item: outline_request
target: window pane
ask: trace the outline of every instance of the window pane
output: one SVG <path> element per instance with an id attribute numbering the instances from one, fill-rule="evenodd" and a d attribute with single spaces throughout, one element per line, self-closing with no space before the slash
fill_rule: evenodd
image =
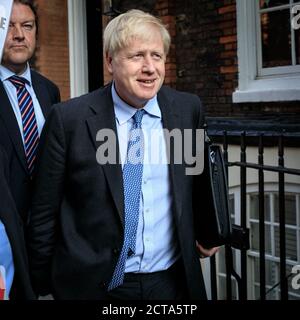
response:
<path id="1" fill-rule="evenodd" d="M 279 266 L 278 263 L 267 260 L 266 260 L 265 264 L 266 276 L 265 274 L 266 280 L 266 285 L 270 287 L 271 287 L 276 284 L 278 275 L 277 272 Z M 254 266 L 255 270 L 254 281 L 258 283 L 260 283 L 260 273 L 259 258 L 254 258 Z"/>
<path id="2" fill-rule="evenodd" d="M 257 258 L 253 258 L 254 260 L 254 282 L 256 283 L 260 283 L 260 271 L 259 260 L 261 259 Z"/>
<path id="3" fill-rule="evenodd" d="M 278 258 L 280 255 L 280 238 L 279 229 L 278 227 L 274 227 L 275 237 L 275 254 Z"/>
<path id="4" fill-rule="evenodd" d="M 278 283 L 279 265 L 278 263 L 267 260 L 266 259 L 266 263 L 265 267 L 266 273 L 265 277 L 266 281 L 266 296 L 267 300 L 271 300 L 278 299 L 278 287 L 276 287 L 271 290 L 271 288 L 277 284 Z M 259 286 L 260 282 L 259 267 L 259 259 L 255 258 L 254 266 L 255 270 L 254 280 L 255 284 L 255 298 L 258 299 L 260 298 L 260 293 Z"/>
<path id="5" fill-rule="evenodd" d="M 286 220 L 286 224 L 295 225 L 296 225 L 296 202 L 295 195 L 286 195 L 285 198 L 285 210 Z M 275 196 L 274 194 L 274 198 L 275 204 L 274 202 L 275 218 L 275 222 L 279 223 L 279 198 L 277 193 Z"/>
<path id="6" fill-rule="evenodd" d="M 225 248 L 224 246 L 220 248 L 218 253 L 218 257 L 219 265 L 218 263 L 219 268 L 218 272 L 221 273 L 226 274 L 226 267 L 225 252 Z"/>
<path id="7" fill-rule="evenodd" d="M 269 290 L 278 283 L 279 279 L 279 263 L 266 260 L 266 281 L 267 291 Z M 277 286 L 276 288 L 274 288 L 268 293 L 267 294 L 267 300 L 270 300 L 277 299 L 278 295 L 277 296 L 278 288 Z"/>
<path id="8" fill-rule="evenodd" d="M 251 223 L 250 226 L 250 232 L 251 248 L 252 250 L 259 251 L 259 224 L 257 223 Z M 271 254 L 271 240 L 270 227 L 269 225 L 265 225 L 265 253 L 270 254 Z"/>
<path id="9" fill-rule="evenodd" d="M 227 300 L 226 278 L 223 276 L 219 276 L 218 296 L 218 300 Z M 231 279 L 232 291 L 232 298 L 233 300 L 237 300 L 237 287 L 236 289 L 237 284 L 235 280 L 233 279 Z"/>
<path id="10" fill-rule="evenodd" d="M 265 195 L 265 219 L 266 221 L 270 221 L 271 220 L 270 217 L 270 195 Z"/>
<path id="11" fill-rule="evenodd" d="M 267 254 L 272 254 L 271 243 L 271 227 L 270 225 L 266 225 L 265 228 L 265 250 Z"/>
<path id="12" fill-rule="evenodd" d="M 234 216 L 235 214 L 235 206 L 234 199 L 234 195 L 230 195 L 229 198 L 229 212 L 231 216 Z"/>
<path id="13" fill-rule="evenodd" d="M 250 218 L 253 219 L 259 219 L 259 199 L 258 195 L 251 195 L 250 198 Z M 265 195 L 264 200 L 264 209 L 265 221 L 270 221 L 270 204 L 269 206 L 270 197 L 269 195 Z"/>
<path id="14" fill-rule="evenodd" d="M 270 292 L 269 290 L 278 283 L 279 265 L 278 263 L 267 260 L 266 259 L 265 270 L 266 292 L 266 296 L 267 300 L 270 300 L 277 299 L 278 290 L 277 287 L 273 289 Z M 260 272 L 259 259 L 255 257 L 254 266 L 254 270 L 255 274 L 254 275 L 255 295 L 255 299 L 260 299 Z"/>
<path id="15" fill-rule="evenodd" d="M 296 201 L 295 196 L 289 195 L 285 197 L 285 199 L 286 219 L 286 224 L 295 225 L 296 225 Z"/>
<path id="16" fill-rule="evenodd" d="M 271 289 L 274 286 L 279 283 L 279 277 L 280 272 L 279 263 L 268 261 L 266 261 L 266 282 L 267 300 L 272 300 L 279 299 L 280 295 L 280 286 L 276 286 L 275 288 Z M 300 300 L 300 293 L 298 289 L 292 289 L 292 279 L 294 275 L 290 275 L 292 266 L 288 265 L 286 267 L 286 272 L 288 279 L 288 284 L 289 300 Z M 259 285 L 256 284 L 255 293 L 257 300 L 260 294 L 259 291 Z M 255 263 L 255 272 L 259 272 L 258 259 Z M 255 281 L 259 283 L 259 278 L 255 276 Z"/>
<path id="17" fill-rule="evenodd" d="M 296 230 L 288 229 L 286 229 L 286 253 L 287 259 L 297 261 L 297 239 Z"/>
<path id="18" fill-rule="evenodd" d="M 291 39 L 290 20 L 290 16 L 289 9 L 288 9 L 265 13 L 261 15 L 262 53 L 262 64 L 263 68 L 292 65 L 291 56 Z"/>
<path id="19" fill-rule="evenodd" d="M 238 298 L 237 283 L 235 279 L 231 279 L 232 289 L 232 298 L 233 300 L 237 300 Z"/>
<path id="20" fill-rule="evenodd" d="M 260 286 L 255 284 L 254 287 L 254 296 L 255 294 L 254 298 L 255 300 L 259 300 L 260 298 Z"/>
<path id="21" fill-rule="evenodd" d="M 277 287 L 273 289 L 272 289 L 269 293 L 267 288 L 266 300 L 279 300 L 280 291 L 279 290 L 280 287 Z"/>
<path id="22" fill-rule="evenodd" d="M 259 207 L 258 196 L 256 195 L 251 195 L 250 198 L 250 219 L 259 219 Z"/>
<path id="23" fill-rule="evenodd" d="M 286 228 L 286 258 L 292 260 L 297 261 L 297 242 L 296 230 L 293 230 L 289 228 Z M 274 229 L 275 233 L 275 254 L 278 258 L 280 255 L 280 246 L 279 231 L 279 227 L 275 227 Z"/>
<path id="24" fill-rule="evenodd" d="M 250 226 L 250 233 L 251 249 L 254 250 L 259 251 L 259 227 L 258 223 L 251 223 Z"/>
<path id="25" fill-rule="evenodd" d="M 260 0 L 260 8 L 263 9 L 270 8 L 283 5 L 288 4 L 289 4 L 289 0 Z"/>
<path id="26" fill-rule="evenodd" d="M 218 294 L 218 299 L 221 300 L 226 300 L 227 296 L 226 287 L 226 278 L 222 276 L 219 276 Z"/>

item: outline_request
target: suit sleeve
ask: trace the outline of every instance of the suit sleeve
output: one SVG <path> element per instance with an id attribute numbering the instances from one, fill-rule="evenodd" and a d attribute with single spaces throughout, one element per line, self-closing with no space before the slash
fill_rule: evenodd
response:
<path id="1" fill-rule="evenodd" d="M 58 105 L 52 109 L 52 110 L 45 124 L 41 138 L 40 147 L 36 168 L 36 172 L 30 219 L 28 228 L 29 244 L 29 257 L 32 279 L 34 288 L 37 294 L 47 294 L 51 292 L 51 263 L 54 252 L 58 229 L 58 213 L 60 209 L 62 191 L 63 189 L 65 169 L 65 135 L 61 117 L 59 111 Z"/>

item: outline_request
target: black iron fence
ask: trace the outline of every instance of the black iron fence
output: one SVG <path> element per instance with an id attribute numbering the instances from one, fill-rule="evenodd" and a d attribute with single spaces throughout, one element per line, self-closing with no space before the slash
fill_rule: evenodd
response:
<path id="1" fill-rule="evenodd" d="M 228 175 L 228 167 L 238 167 L 240 171 L 240 226 L 234 226 L 233 231 L 233 240 L 231 244 L 225 246 L 226 272 L 226 295 L 228 300 L 232 300 L 232 276 L 237 281 L 238 293 L 237 299 L 242 300 L 248 299 L 247 292 L 248 281 L 247 278 L 247 252 L 249 248 L 249 230 L 247 226 L 247 207 L 246 203 L 247 197 L 247 168 L 258 170 L 258 198 L 259 204 L 258 208 L 259 226 L 259 265 L 260 299 L 265 300 L 267 295 L 266 282 L 266 268 L 265 227 L 265 172 L 274 172 L 278 174 L 278 191 L 279 225 L 279 247 L 280 269 L 280 277 L 278 283 L 275 283 L 273 287 L 280 287 L 280 300 L 288 300 L 288 280 L 289 276 L 286 269 L 286 218 L 285 195 L 285 174 L 300 176 L 300 170 L 285 167 L 285 145 L 287 138 L 283 134 L 276 137 L 278 141 L 278 166 L 265 165 L 264 162 L 265 139 L 263 135 L 256 137 L 256 145 L 258 148 L 257 163 L 253 163 L 247 162 L 247 136 L 245 132 L 242 133 L 240 139 L 240 161 L 232 162 L 228 161 L 228 149 L 229 145 L 228 140 L 227 133 L 224 131 L 223 142 L 224 158 L 226 165 Z M 212 257 L 210 263 L 211 271 L 211 296 L 213 300 L 218 299 L 216 257 Z M 240 251 L 240 271 L 238 275 L 233 264 L 233 248 Z M 235 241 L 234 232 L 239 234 L 238 241 Z M 253 147 L 253 136 L 251 139 Z"/>

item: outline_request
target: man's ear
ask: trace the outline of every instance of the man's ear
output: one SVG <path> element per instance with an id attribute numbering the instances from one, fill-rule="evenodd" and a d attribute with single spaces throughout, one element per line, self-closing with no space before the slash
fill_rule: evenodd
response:
<path id="1" fill-rule="evenodd" d="M 111 55 L 107 52 L 105 55 L 105 60 L 108 72 L 111 74 L 113 73 L 113 68 L 112 63 L 113 59 Z"/>

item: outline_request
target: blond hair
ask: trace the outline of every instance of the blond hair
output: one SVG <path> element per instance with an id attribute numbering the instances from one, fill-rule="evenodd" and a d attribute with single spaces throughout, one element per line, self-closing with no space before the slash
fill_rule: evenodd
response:
<path id="1" fill-rule="evenodd" d="M 127 46 L 129 42 L 132 38 L 136 38 L 144 40 L 148 40 L 151 36 L 152 31 L 148 29 L 149 25 L 156 27 L 159 31 L 161 35 L 164 47 L 164 53 L 167 55 L 170 45 L 171 40 L 170 35 L 164 24 L 161 21 L 161 20 L 150 14 L 144 12 L 140 10 L 133 9 L 126 12 L 118 16 L 109 22 L 105 29 L 103 37 L 104 47 L 104 53 L 113 56 L 121 49 Z"/>

